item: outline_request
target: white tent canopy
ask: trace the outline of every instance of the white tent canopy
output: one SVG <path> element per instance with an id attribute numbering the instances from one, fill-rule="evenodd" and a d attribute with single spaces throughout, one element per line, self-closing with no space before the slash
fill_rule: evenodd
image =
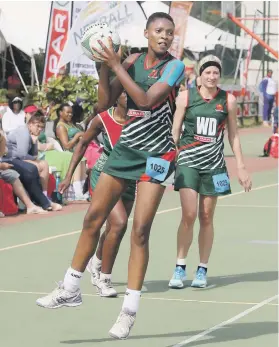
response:
<path id="1" fill-rule="evenodd" d="M 25 53 L 30 56 L 32 55 L 32 50 L 38 52 L 39 48 L 45 49 L 50 12 L 51 1 L 0 1 L 0 29 L 7 43 L 15 46 Z"/>
<path id="2" fill-rule="evenodd" d="M 8 44 L 12 44 L 30 56 L 33 50 L 38 51 L 39 48 L 45 48 L 49 19 L 51 1 L 0 1 L 0 29 Z M 185 43 L 185 48 L 197 52 L 214 49 L 216 44 L 220 44 L 233 49 L 235 48 L 235 36 L 196 19 L 190 16 L 188 22 Z M 129 30 L 119 30 L 123 45 L 125 43 L 134 47 L 147 47 L 147 40 L 143 37 L 143 32 L 145 25 L 145 20 L 143 23 L 131 26 Z M 159 1 L 147 1 L 141 4 L 147 16 L 159 11 L 169 13 L 169 6 Z M 237 49 L 248 49 L 250 43 L 250 39 L 245 39 L 238 36 L 236 40 L 236 45 Z"/>

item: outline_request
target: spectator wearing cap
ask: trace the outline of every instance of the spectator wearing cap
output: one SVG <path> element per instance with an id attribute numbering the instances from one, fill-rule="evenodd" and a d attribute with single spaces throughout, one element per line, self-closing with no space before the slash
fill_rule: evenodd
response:
<path id="1" fill-rule="evenodd" d="M 25 112 L 22 110 L 23 106 L 22 99 L 18 97 L 15 97 L 9 104 L 9 106 L 7 110 L 4 114 L 2 120 L 2 128 L 6 135 L 10 133 L 12 131 L 25 124 Z"/>
<path id="2" fill-rule="evenodd" d="M 277 87 L 276 82 L 272 79 L 273 71 L 268 69 L 267 76 L 261 81 L 260 86 L 260 90 L 263 94 L 264 103 L 263 108 L 263 122 L 264 126 L 268 126 L 271 119 L 271 114 L 275 98 L 275 95 L 277 91 Z"/>
<path id="3" fill-rule="evenodd" d="M 38 138 L 38 149 L 39 151 L 43 151 L 52 150 L 54 147 L 52 143 L 47 143 L 47 140 L 46 135 L 44 130 L 42 130 L 39 135 Z M 39 110 L 40 109 L 36 106 L 34 105 L 30 105 L 24 108 L 26 109 L 24 109 L 26 116 L 25 120 L 27 125 L 29 121 L 32 116 L 36 114 L 40 114 L 43 116 L 44 116 L 43 112 Z"/>

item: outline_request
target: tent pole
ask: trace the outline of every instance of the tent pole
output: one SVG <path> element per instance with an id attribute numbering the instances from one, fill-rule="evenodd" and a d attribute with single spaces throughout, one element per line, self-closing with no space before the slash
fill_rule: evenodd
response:
<path id="1" fill-rule="evenodd" d="M 15 61 L 14 57 L 13 52 L 11 44 L 9 47 L 11 58 L 17 73 L 25 90 L 25 91 L 28 95 L 29 93 L 23 79 L 15 62 Z"/>
<path id="2" fill-rule="evenodd" d="M 37 71 L 36 64 L 34 56 L 34 50 L 32 50 L 31 64 L 32 64 L 34 76 L 35 78 L 35 82 L 38 88 L 39 91 L 40 89 L 40 87 L 38 77 Z"/>
<path id="3" fill-rule="evenodd" d="M 234 84 L 236 84 L 237 76 L 239 71 L 241 60 L 242 60 L 243 48 L 241 48 L 238 59 L 237 64 L 235 71 L 234 80 Z"/>
<path id="4" fill-rule="evenodd" d="M 34 76 L 33 65 L 32 60 L 33 54 L 31 57 L 31 87 L 35 86 L 34 85 Z"/>

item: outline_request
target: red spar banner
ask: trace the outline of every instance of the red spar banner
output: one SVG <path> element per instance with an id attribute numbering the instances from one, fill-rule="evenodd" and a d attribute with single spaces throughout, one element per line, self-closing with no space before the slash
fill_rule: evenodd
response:
<path id="1" fill-rule="evenodd" d="M 58 74 L 58 63 L 68 37 L 68 33 L 70 29 L 71 15 L 71 9 L 72 5 L 70 1 L 58 2 L 54 1 L 51 8 L 50 21 L 48 33 L 45 62 L 43 82 L 47 82 L 52 76 Z"/>

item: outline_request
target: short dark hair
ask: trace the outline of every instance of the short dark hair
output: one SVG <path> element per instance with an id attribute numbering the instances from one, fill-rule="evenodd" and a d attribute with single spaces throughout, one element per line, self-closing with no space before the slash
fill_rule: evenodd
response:
<path id="1" fill-rule="evenodd" d="M 148 29 L 148 28 L 152 22 L 153 22 L 158 19 L 166 19 L 168 20 L 175 26 L 173 18 L 168 14 L 163 12 L 156 12 L 149 16 L 149 17 L 146 24 L 146 29 Z"/>
<path id="2" fill-rule="evenodd" d="M 56 114 L 57 112 L 57 117 L 59 120 L 60 116 L 60 112 L 62 112 L 65 107 L 73 107 L 68 103 L 62 103 L 57 109 Z"/>
<path id="3" fill-rule="evenodd" d="M 46 121 L 44 114 L 40 111 L 38 111 L 33 115 L 31 116 L 28 122 L 29 123 L 41 123 L 45 125 Z"/>
<path id="4" fill-rule="evenodd" d="M 55 134 L 56 136 L 56 129 L 58 124 L 60 120 L 60 112 L 62 112 L 65 107 L 73 107 L 68 103 L 62 103 L 58 108 L 56 111 L 57 117 L 54 121 L 53 126 L 53 131 Z"/>

